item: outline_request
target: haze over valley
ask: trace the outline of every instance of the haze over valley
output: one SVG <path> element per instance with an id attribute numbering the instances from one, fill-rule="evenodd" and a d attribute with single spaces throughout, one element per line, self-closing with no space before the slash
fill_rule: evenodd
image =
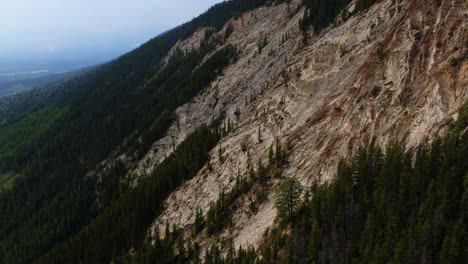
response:
<path id="1" fill-rule="evenodd" d="M 8 95 L 21 92 L 53 82 L 61 80 L 78 73 L 88 68 L 101 63 L 96 61 L 62 61 L 58 60 L 36 59 L 31 60 L 25 59 L 4 59 L 0 58 L 0 96 Z"/>

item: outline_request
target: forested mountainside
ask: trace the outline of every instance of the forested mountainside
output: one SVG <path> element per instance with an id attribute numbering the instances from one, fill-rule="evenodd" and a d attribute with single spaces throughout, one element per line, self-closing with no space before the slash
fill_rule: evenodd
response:
<path id="1" fill-rule="evenodd" d="M 338 166 L 335 179 L 330 183 L 319 185 L 316 181 L 306 190 L 296 178 L 284 179 L 277 191 L 278 224 L 271 229 L 267 229 L 258 248 L 250 247 L 236 249 L 232 238 L 227 237 L 214 243 L 202 255 L 199 242 L 184 242 L 180 236 L 183 231 L 178 228 L 165 227 L 163 240 L 157 235 L 154 241 L 146 240 L 132 259 L 138 263 L 152 263 L 157 260 L 163 263 L 379 263 L 465 263 L 468 258 L 467 242 L 468 165 L 466 158 L 468 151 L 468 104 L 466 104 L 457 122 L 452 123 L 447 136 L 435 138 L 431 144 L 422 144 L 414 156 L 405 152 L 402 146 L 392 141 L 385 149 L 376 146 L 373 140 L 367 145 L 360 148 L 350 161 L 341 160 Z M 195 235 L 205 230 L 210 234 L 220 231 L 212 227 L 230 223 L 229 203 L 252 188 L 257 188 L 253 204 L 266 197 L 258 191 L 268 187 L 268 178 L 277 176 L 273 169 L 282 161 L 281 157 L 286 151 L 276 148 L 266 167 L 259 166 L 245 176 L 237 179 L 234 189 L 228 193 L 222 193 L 217 201 L 210 208 L 205 219 L 198 213 L 192 231 Z M 255 204 L 249 206 L 255 211 Z"/>
<path id="2" fill-rule="evenodd" d="M 462 0 L 425 1 L 416 0 L 231 0 L 216 5 L 200 16 L 149 41 L 137 49 L 109 63 L 58 83 L 13 96 L 0 98 L 0 263 L 385 263 L 461 263 L 467 259 L 466 222 L 467 146 L 468 53 L 467 4 Z"/>

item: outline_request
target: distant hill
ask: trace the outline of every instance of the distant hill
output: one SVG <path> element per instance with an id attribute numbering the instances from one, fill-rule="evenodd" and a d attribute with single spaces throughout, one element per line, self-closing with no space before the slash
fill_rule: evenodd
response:
<path id="1" fill-rule="evenodd" d="M 11 81 L 0 83 L 0 96 L 4 96 L 19 93 L 25 91 L 60 80 L 73 75 L 81 71 L 72 71 L 74 72 L 69 72 L 58 74 L 54 74 L 41 77 L 32 78 L 28 79 L 18 80 Z"/>
<path id="2" fill-rule="evenodd" d="M 96 62 L 74 61 L 42 60 L 8 59 L 0 59 L 0 96 L 3 96 L 17 93 L 29 90 L 70 76 L 92 65 L 98 64 Z"/>

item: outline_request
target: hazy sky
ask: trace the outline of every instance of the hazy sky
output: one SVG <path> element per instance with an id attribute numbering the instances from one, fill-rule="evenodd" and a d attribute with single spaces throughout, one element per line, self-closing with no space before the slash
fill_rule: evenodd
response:
<path id="1" fill-rule="evenodd" d="M 39 58 L 77 60 L 107 60 L 134 48 L 160 33 L 189 20 L 205 11 L 211 6 L 220 0 L 0 0 L 0 58 Z"/>

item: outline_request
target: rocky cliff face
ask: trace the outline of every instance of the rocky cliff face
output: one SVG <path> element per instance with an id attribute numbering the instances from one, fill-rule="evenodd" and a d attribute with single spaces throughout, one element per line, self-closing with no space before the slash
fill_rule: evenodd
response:
<path id="1" fill-rule="evenodd" d="M 282 177 L 296 177 L 305 185 L 332 180 L 339 158 L 349 158 L 355 151 L 375 137 L 380 145 L 384 145 L 396 139 L 410 150 L 444 130 L 449 122 L 457 117 L 457 111 L 468 98 L 468 33 L 466 23 L 468 16 L 467 2 L 463 0 L 383 0 L 364 13 L 355 14 L 346 21 L 338 17 L 336 24 L 322 31 L 319 35 L 310 32 L 306 45 L 298 26 L 304 10 L 299 8 L 299 1 L 270 7 L 263 7 L 245 14 L 230 22 L 234 30 L 227 41 L 240 49 L 239 59 L 226 70 L 205 92 L 177 110 L 177 118 L 166 137 L 158 141 L 141 161 L 132 164 L 131 179 L 137 179 L 147 174 L 176 147 L 194 129 L 224 111 L 234 128 L 211 154 L 211 170 L 203 168 L 196 177 L 182 186 L 166 200 L 164 212 L 156 219 L 149 233 L 153 235 L 158 227 L 161 231 L 167 223 L 183 228 L 188 238 L 195 215 L 195 208 L 200 207 L 206 214 L 210 202 L 217 199 L 221 191 L 232 188 L 235 176 L 245 173 L 249 163 L 267 162 L 269 147 L 277 140 L 289 148 L 287 162 L 282 171 Z M 274 191 L 279 179 L 272 179 L 267 190 L 267 199 L 260 204 L 254 213 L 247 207 L 255 188 L 235 202 L 232 224 L 218 235 L 209 237 L 203 232 L 194 238 L 205 248 L 218 238 L 233 237 L 236 247 L 257 246 L 265 230 L 274 224 L 276 214 L 273 204 Z M 183 50 L 197 45 L 205 35 L 200 31 L 175 46 Z M 258 45 L 265 37 L 267 42 L 259 53 Z M 223 149 L 223 160 L 218 156 L 219 146 Z M 354 10 L 354 2 L 348 8 Z"/>

